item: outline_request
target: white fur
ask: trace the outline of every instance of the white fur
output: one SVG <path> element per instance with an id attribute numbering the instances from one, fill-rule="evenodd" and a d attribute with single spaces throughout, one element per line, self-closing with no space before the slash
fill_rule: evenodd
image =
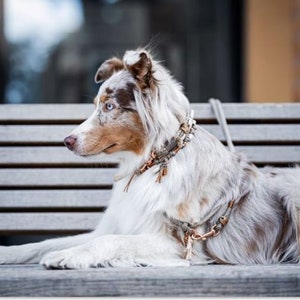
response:
<path id="1" fill-rule="evenodd" d="M 123 60 L 126 65 L 133 65 L 137 63 L 139 61 L 140 57 L 140 53 L 139 51 L 129 50 L 125 52 Z"/>
<path id="2" fill-rule="evenodd" d="M 117 174 L 109 206 L 97 228 L 91 233 L 77 236 L 45 241 L 40 243 L 8 247 L 0 247 L 0 263 L 41 263 L 48 268 L 83 268 L 103 266 L 188 266 L 190 262 L 183 259 L 185 247 L 170 234 L 169 228 L 173 224 L 163 215 L 192 223 L 200 223 L 197 229 L 200 233 L 206 232 L 224 212 L 230 200 L 236 200 L 229 223 L 218 237 L 194 243 L 193 263 L 222 262 L 235 264 L 278 263 L 288 261 L 299 262 L 298 230 L 300 202 L 300 169 L 282 170 L 267 169 L 261 172 L 241 154 L 231 153 L 212 135 L 200 127 L 197 128 L 194 139 L 169 162 L 168 175 L 163 178 L 161 183 L 156 182 L 158 165 L 133 179 L 126 193 L 124 188 L 133 174 L 149 157 L 151 151 L 162 146 L 167 141 L 174 137 L 180 125 L 189 113 L 189 103 L 180 86 L 162 66 L 151 58 L 146 50 L 126 52 L 124 59 L 126 65 L 135 64 L 138 60 L 141 51 L 147 54 L 151 61 L 153 76 L 156 80 L 156 87 L 143 91 L 135 90 L 135 105 L 147 135 L 147 142 L 141 155 L 126 151 L 115 154 L 120 160 L 120 167 Z M 76 136 L 78 144 L 75 152 L 84 156 L 87 133 L 100 121 L 110 122 L 109 115 L 102 115 L 100 103 L 90 118 L 72 132 Z M 103 83 L 99 91 L 98 98 L 106 87 L 124 87 L 126 82 L 135 82 L 129 71 L 125 69 L 115 73 Z M 284 254 L 274 251 L 274 242 L 282 232 L 284 221 L 281 214 L 289 218 L 289 228 L 281 239 L 286 240 Z"/>

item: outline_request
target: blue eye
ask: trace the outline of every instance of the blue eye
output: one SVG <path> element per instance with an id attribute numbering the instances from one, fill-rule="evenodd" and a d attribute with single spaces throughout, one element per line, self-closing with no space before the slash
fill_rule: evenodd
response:
<path id="1" fill-rule="evenodd" d="M 115 105 L 111 103 L 105 103 L 105 110 L 110 111 L 114 109 L 115 107 Z"/>

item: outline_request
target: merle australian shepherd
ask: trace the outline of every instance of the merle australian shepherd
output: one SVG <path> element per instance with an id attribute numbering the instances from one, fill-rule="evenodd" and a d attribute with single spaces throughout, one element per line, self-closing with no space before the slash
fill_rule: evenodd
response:
<path id="1" fill-rule="evenodd" d="M 191 114 L 190 105 L 180 86 L 160 63 L 154 60 L 147 50 L 139 49 L 134 51 L 127 51 L 122 59 L 112 58 L 104 62 L 97 71 L 95 78 L 96 82 L 103 82 L 94 101 L 95 112 L 65 139 L 65 145 L 76 154 L 83 156 L 104 154 L 118 155 L 120 162 L 108 208 L 95 230 L 89 233 L 18 246 L 0 247 L 0 264 L 31 263 L 40 263 L 49 268 L 73 269 L 106 266 L 184 266 L 209 263 L 250 264 L 299 263 L 300 168 L 281 169 L 267 168 L 259 170 L 241 154 L 228 151 L 217 138 L 195 124 Z"/>

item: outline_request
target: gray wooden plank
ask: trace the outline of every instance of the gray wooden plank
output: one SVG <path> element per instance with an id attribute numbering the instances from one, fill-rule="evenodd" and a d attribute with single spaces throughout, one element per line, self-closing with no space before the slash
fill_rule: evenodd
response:
<path id="1" fill-rule="evenodd" d="M 0 213 L 0 231 L 7 233 L 11 231 L 14 232 L 41 231 L 84 231 L 89 231 L 95 229 L 103 214 L 104 213 L 88 212 L 80 213 L 76 212 L 42 213 L 29 213 Z"/>
<path id="2" fill-rule="evenodd" d="M 9 125 L 5 126 L 0 126 L 0 144 L 23 144 L 27 145 L 32 143 L 37 144 L 49 144 L 58 143 L 63 144 L 63 139 L 76 127 L 72 125 L 25 125 Z M 244 125 L 238 124 L 240 125 L 229 125 L 229 129 L 231 133 L 232 139 L 235 142 L 262 142 L 266 141 L 273 142 L 279 141 L 280 142 L 300 142 L 300 124 L 278 124 L 266 125 L 267 124 Z M 219 125 L 203 125 L 202 127 L 214 135 L 222 141 L 226 141 L 224 135 Z"/>
<path id="3" fill-rule="evenodd" d="M 63 141 L 65 137 L 67 137 L 76 126 L 72 125 L 5 125 L 0 127 L 0 143 L 23 143 L 27 144 L 34 143 L 40 143 L 38 144 L 45 143 L 47 144 L 52 143 L 59 143 L 63 145 Z"/>
<path id="4" fill-rule="evenodd" d="M 107 268 L 80 270 L 46 270 L 40 265 L 19 265 L 13 266 L 1 265 L 0 270 L 0 286 L 1 296 L 28 296 L 51 297 L 92 296 L 96 297 L 103 296 L 110 297 L 114 296 L 133 297 L 205 297 L 209 296 L 214 297 L 284 297 L 291 296 L 298 297 L 300 293 L 300 265 L 262 265 L 244 266 L 210 265 L 183 267 L 164 267 L 126 268 Z"/>
<path id="5" fill-rule="evenodd" d="M 17 122 L 24 121 L 51 121 L 55 122 L 60 121 L 67 121 L 74 122 L 81 121 L 88 117 L 92 112 L 95 107 L 91 104 L 20 104 L 14 105 L 10 104 L 8 105 L 0 105 L 0 121 L 4 123 L 13 121 Z M 298 120 L 300 119 L 300 103 L 224 103 L 222 104 L 226 117 L 230 120 L 259 120 L 263 119 L 268 120 L 280 119 L 284 120 L 288 117 L 289 119 Z M 208 120 L 216 119 L 210 106 L 208 103 L 192 103 L 191 107 L 195 112 L 195 118 L 199 119 Z"/>
<path id="6" fill-rule="evenodd" d="M 58 187 L 73 186 L 77 188 L 84 187 L 92 187 L 99 188 L 102 186 L 110 186 L 113 182 L 113 177 L 115 173 L 115 169 L 80 168 L 64 169 L 55 168 L 51 169 L 36 168 L 32 169 L 14 169 L 4 168 L 0 170 L 0 187 Z"/>
<path id="7" fill-rule="evenodd" d="M 289 142 L 300 142 L 300 125 L 296 124 L 290 125 L 284 124 L 272 125 L 229 125 L 230 132 L 233 142 L 239 143 L 240 142 L 278 142 L 282 143 Z M 219 125 L 203 125 L 203 128 L 207 130 L 218 138 L 222 141 L 225 141 L 225 137 L 222 130 Z"/>
<path id="8" fill-rule="evenodd" d="M 87 165 L 92 167 L 99 164 L 108 165 L 119 163 L 109 155 L 102 154 L 98 156 L 83 157 L 76 155 L 69 150 L 63 146 L 26 146 L 20 147 L 8 146 L 6 147 L 0 147 L 0 165 L 7 165 L 11 166 L 22 165 L 41 165 L 39 164 L 49 165 L 58 164 L 62 166 L 67 165 L 74 165 L 78 166 L 83 165 Z"/>
<path id="9" fill-rule="evenodd" d="M 72 154 L 66 147 L 52 146 L 28 146 L 20 147 L 8 146 L 6 147 L 0 147 L 0 166 L 36 166 L 44 165 L 47 166 L 51 165 L 68 166 L 89 166 L 93 168 L 97 165 L 103 166 L 107 165 L 118 164 L 117 160 L 112 159 L 110 155 L 104 155 L 88 157 L 82 157 Z M 251 161 L 261 163 L 279 163 L 300 162 L 300 146 L 237 146 L 237 150 L 246 153 Z"/>
<path id="10" fill-rule="evenodd" d="M 222 103 L 222 105 L 226 119 L 230 121 L 249 120 L 258 121 L 265 120 L 263 121 L 283 120 L 281 121 L 291 120 L 300 121 L 300 103 Z M 215 116 L 211 107 L 208 103 L 192 103 L 190 107 L 194 110 L 196 119 L 205 120 L 214 120 Z"/>
<path id="11" fill-rule="evenodd" d="M 60 190 L 0 190 L 0 209 L 6 209 L 10 208 L 14 209 L 19 208 L 64 208 L 102 208 L 108 205 L 111 194 L 111 190 L 99 190 L 95 189 L 77 190 L 67 190 L 64 189 Z"/>
<path id="12" fill-rule="evenodd" d="M 237 146 L 235 150 L 242 152 L 246 154 L 249 160 L 255 163 L 262 164 L 279 164 L 296 163 L 300 163 L 300 146 Z"/>
<path id="13" fill-rule="evenodd" d="M 50 121 L 55 122 L 63 120 L 64 121 L 69 121 L 71 122 L 80 120 L 81 121 L 88 117 L 92 113 L 94 109 L 94 104 L 15 104 L 5 104 L 0 106 L 0 121 L 4 122 L 9 122 L 14 121 L 18 122 L 23 121 Z"/>

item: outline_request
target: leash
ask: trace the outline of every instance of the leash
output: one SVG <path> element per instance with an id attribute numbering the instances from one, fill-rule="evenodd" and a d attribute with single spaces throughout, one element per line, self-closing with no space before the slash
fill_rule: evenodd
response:
<path id="1" fill-rule="evenodd" d="M 208 100 L 211 105 L 213 110 L 219 124 L 226 138 L 227 144 L 229 148 L 230 152 L 235 152 L 235 148 L 232 142 L 232 140 L 228 125 L 226 119 L 220 100 L 212 98 Z"/>
<path id="2" fill-rule="evenodd" d="M 162 177 L 167 175 L 169 160 L 173 157 L 190 142 L 191 139 L 194 135 L 196 128 L 196 122 L 193 118 L 193 111 L 191 111 L 191 116 L 186 118 L 186 122 L 181 124 L 179 129 L 176 134 L 176 136 L 161 149 L 152 151 L 149 159 L 138 169 L 132 175 L 124 189 L 124 192 L 127 192 L 130 185 L 135 176 L 142 174 L 149 169 L 156 165 L 160 165 L 156 182 L 161 183 Z M 228 204 L 226 211 L 211 228 L 211 230 L 203 234 L 196 231 L 196 228 L 201 225 L 200 223 L 192 224 L 169 217 L 164 212 L 164 216 L 170 219 L 171 223 L 177 227 L 180 227 L 184 234 L 182 243 L 185 248 L 185 253 L 184 258 L 190 260 L 192 256 L 193 245 L 194 241 L 204 241 L 209 238 L 218 236 L 223 229 L 227 225 L 234 204 L 234 200 L 230 200 Z M 218 99 L 210 99 L 209 101 L 226 138 L 228 147 L 231 152 L 235 152 L 230 133 L 223 109 L 221 103 Z"/>
<path id="3" fill-rule="evenodd" d="M 201 234 L 195 230 L 196 228 L 201 225 L 200 223 L 192 224 L 185 222 L 172 218 L 170 218 L 171 223 L 177 227 L 181 228 L 184 234 L 183 239 L 183 245 L 185 248 L 185 252 L 184 259 L 190 260 L 192 256 L 193 245 L 194 241 L 205 241 L 209 238 L 218 236 L 227 224 L 232 211 L 232 207 L 234 206 L 234 200 L 230 200 L 228 204 L 227 208 L 224 215 L 220 216 L 215 224 L 211 228 L 207 233 Z M 225 135 L 228 147 L 230 152 L 235 152 L 235 147 L 234 147 L 229 129 L 223 109 L 220 100 L 211 98 L 209 101 L 211 105 L 218 122 L 222 129 L 224 135 Z"/>
<path id="4" fill-rule="evenodd" d="M 196 228 L 202 224 L 198 224 L 200 223 L 192 224 L 185 222 L 181 221 L 177 219 L 171 218 L 169 217 L 170 221 L 177 227 L 181 228 L 184 234 L 183 241 L 183 245 L 185 248 L 185 252 L 184 259 L 190 260 L 192 256 L 192 252 L 193 246 L 194 241 L 205 241 L 209 238 L 218 236 L 227 224 L 229 220 L 232 210 L 234 204 L 234 200 L 231 200 L 228 204 L 227 208 L 224 214 L 218 218 L 217 222 L 211 227 L 211 230 L 203 234 L 198 233 L 195 228 Z M 167 217 L 166 213 L 163 215 Z"/>

